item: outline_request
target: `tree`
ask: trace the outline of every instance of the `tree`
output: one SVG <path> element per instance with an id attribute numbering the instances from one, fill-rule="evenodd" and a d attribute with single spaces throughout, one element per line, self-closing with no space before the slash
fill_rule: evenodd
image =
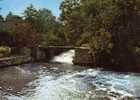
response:
<path id="1" fill-rule="evenodd" d="M 0 46 L 15 46 L 15 42 L 14 38 L 12 34 L 10 34 L 10 32 L 2 30 L 0 30 Z"/>
<path id="2" fill-rule="evenodd" d="M 24 14 L 25 20 L 31 23 L 35 24 L 35 22 L 38 18 L 38 12 L 34 7 L 32 4 L 28 7 L 27 7 L 23 14 Z"/>
<path id="3" fill-rule="evenodd" d="M 10 21 L 8 22 L 13 21 L 21 21 L 22 19 L 23 18 L 17 15 L 15 15 L 11 12 L 9 12 L 9 13 L 6 17 L 6 21 Z"/>
<path id="4" fill-rule="evenodd" d="M 80 22 L 83 22 L 83 18 L 79 15 L 81 15 L 80 10 L 80 4 L 79 0 L 64 0 L 61 5 L 60 8 L 60 9 L 62 13 L 61 12 L 61 16 L 60 18 L 64 27 L 64 33 L 68 43 L 71 45 L 76 45 L 78 41 L 80 38 L 80 36 L 83 32 L 83 24 Z"/>
<path id="5" fill-rule="evenodd" d="M 0 16 L 0 22 L 3 22 L 4 20 L 3 16 L 1 14 Z"/>
<path id="6" fill-rule="evenodd" d="M 35 47 L 40 45 L 42 38 L 42 34 L 40 30 L 41 25 L 40 24 L 39 17 L 39 13 L 37 9 L 36 10 L 32 4 L 31 5 L 27 7 L 23 14 L 24 14 L 25 23 L 29 26 L 28 27 L 24 26 L 22 27 L 25 27 L 26 30 L 24 31 L 28 31 L 25 33 L 30 33 L 29 39 L 30 38 L 31 40 L 31 36 L 33 40 L 31 44 L 33 43 L 34 45 L 32 46 L 36 46 Z"/>
<path id="7" fill-rule="evenodd" d="M 13 34 L 15 42 L 17 47 L 30 47 L 31 48 L 38 47 L 40 43 L 40 34 L 35 30 L 37 29 L 33 28 L 31 24 L 27 22 L 23 22 L 25 21 L 18 23 L 17 21 L 16 26 L 14 22 L 10 31 L 12 35 Z"/>
<path id="8" fill-rule="evenodd" d="M 38 20 L 37 18 L 38 22 L 38 25 L 40 29 L 39 28 L 40 31 L 45 33 L 55 27 L 52 26 L 54 26 L 56 18 L 55 20 L 55 15 L 54 17 L 50 10 L 46 9 L 40 9 L 38 12 Z"/>
<path id="9" fill-rule="evenodd" d="M 24 12 L 25 21 L 26 21 L 31 24 L 33 29 L 36 29 L 37 33 L 41 34 L 40 35 L 40 37 L 37 37 L 42 41 L 40 45 L 46 46 L 49 45 L 55 45 L 60 44 L 61 38 L 60 36 L 59 38 L 59 34 L 62 32 L 59 31 L 59 27 L 60 23 L 58 22 L 57 22 L 56 18 L 52 13 L 50 10 L 43 8 L 45 9 L 38 9 L 40 10 L 35 9 L 33 5 L 30 5 L 29 8 L 28 6 Z"/>
<path id="10" fill-rule="evenodd" d="M 61 5 L 60 7 L 61 13 L 61 19 L 64 26 L 65 32 L 65 34 L 70 43 L 74 44 L 74 45 L 78 44 L 80 46 L 87 46 L 91 48 L 91 53 L 95 55 L 96 53 L 96 58 L 102 58 L 105 56 L 102 56 L 108 52 L 110 56 L 109 60 L 115 61 L 114 64 L 118 64 L 131 65 L 129 62 L 131 57 L 135 58 L 135 51 L 138 53 L 140 47 L 139 38 L 140 37 L 139 33 L 140 19 L 139 21 L 140 15 L 140 1 L 138 0 L 64 0 Z M 134 63 L 136 59 L 133 61 L 131 61 L 132 62 Z M 74 43 L 73 41 L 74 38 Z"/>
<path id="11" fill-rule="evenodd" d="M 38 29 L 43 35 L 43 45 L 59 45 L 63 42 L 60 41 L 65 40 L 62 36 L 61 38 L 63 31 L 62 33 L 62 29 L 60 33 L 61 24 L 57 21 L 55 15 L 54 17 L 50 10 L 46 9 L 41 9 L 37 12 L 39 12 L 38 21 Z"/>

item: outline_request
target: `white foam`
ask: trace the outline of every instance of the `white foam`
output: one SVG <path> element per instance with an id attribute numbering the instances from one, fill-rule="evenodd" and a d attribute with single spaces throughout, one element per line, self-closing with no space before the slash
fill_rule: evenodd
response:
<path id="1" fill-rule="evenodd" d="M 72 60 L 73 61 L 74 54 L 75 56 L 75 51 L 74 50 L 70 50 L 66 52 L 64 52 L 61 54 L 55 57 L 50 61 L 52 62 L 56 62 L 69 64 L 73 64 Z"/>

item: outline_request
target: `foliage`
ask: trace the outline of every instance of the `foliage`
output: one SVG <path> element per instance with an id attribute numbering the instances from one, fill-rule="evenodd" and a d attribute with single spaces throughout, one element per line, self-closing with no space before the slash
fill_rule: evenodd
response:
<path id="1" fill-rule="evenodd" d="M 11 53 L 11 48 L 5 46 L 1 46 L 0 49 L 0 58 L 3 57 L 9 56 Z"/>
<path id="2" fill-rule="evenodd" d="M 20 16 L 16 15 L 15 16 L 12 12 L 8 12 L 10 13 L 6 16 L 6 21 L 10 21 L 8 22 L 13 21 L 21 21 L 22 19 Z"/>
<path id="3" fill-rule="evenodd" d="M 68 41 L 74 45 L 85 46 L 87 46 L 91 48 L 91 52 L 95 57 L 96 55 L 95 59 L 104 57 L 103 55 L 107 53 L 110 57 L 109 59 L 110 61 L 115 60 L 116 65 L 122 63 L 120 64 L 126 63 L 124 64 L 130 65 L 130 58 L 135 58 L 135 59 L 131 60 L 131 63 L 135 62 L 136 58 L 135 55 L 139 55 L 140 42 L 140 37 L 139 32 L 140 32 L 139 28 L 140 24 L 140 1 L 138 0 L 64 0 L 61 5 L 60 7 L 61 13 L 61 19 L 64 26 L 64 32 L 66 36 Z"/>
<path id="4" fill-rule="evenodd" d="M 4 44 L 12 46 L 25 47 L 37 47 L 43 45 L 41 46 L 56 45 L 64 45 L 65 43 L 65 37 L 63 34 L 63 28 L 61 22 L 54 16 L 50 10 L 43 8 L 45 9 L 36 9 L 32 4 L 26 8 L 23 14 L 23 17 L 16 15 L 15 15 L 11 12 L 7 15 L 5 21 L 4 20 L 2 16 L 0 16 L 0 33 L 2 40 L 1 38 L 0 44 Z M 13 41 L 14 39 L 14 43 Z M 12 42 L 9 42 L 10 41 Z M 8 43 L 5 43 L 6 42 Z"/>
<path id="5" fill-rule="evenodd" d="M 16 23 L 16 25 L 17 26 L 13 27 L 13 31 L 12 32 L 14 33 L 14 37 L 16 44 L 17 47 L 38 47 L 40 42 L 40 33 L 37 32 L 35 28 L 33 28 L 31 24 L 27 22 L 19 22 L 21 23 Z"/>
<path id="6" fill-rule="evenodd" d="M 4 20 L 3 16 L 1 14 L 0 16 L 0 22 L 3 22 Z"/>
<path id="7" fill-rule="evenodd" d="M 100 29 L 100 30 L 96 32 L 94 36 L 93 35 L 91 42 L 90 40 L 89 45 L 91 48 L 92 52 L 96 54 L 97 53 L 101 53 L 99 52 L 106 51 L 107 53 L 111 53 L 110 52 L 109 50 L 113 48 L 113 44 L 111 42 L 111 35 L 108 31 L 107 33 L 105 29 Z"/>
<path id="8" fill-rule="evenodd" d="M 23 14 L 24 14 L 24 16 L 25 20 L 31 23 L 35 24 L 35 20 L 36 22 L 38 18 L 38 12 L 34 7 L 32 4 L 31 5 L 27 7 Z"/>
<path id="9" fill-rule="evenodd" d="M 80 8 L 79 1 L 80 0 L 64 0 L 61 5 L 60 7 L 61 13 L 62 11 L 61 16 L 61 18 L 60 18 L 64 26 L 64 32 L 67 42 L 71 45 L 75 45 L 78 39 L 79 40 L 80 38 L 79 34 L 83 33 L 82 32 L 83 26 L 81 22 L 83 22 L 82 17 L 81 19 L 80 13 L 79 6 Z"/>
<path id="10" fill-rule="evenodd" d="M 42 34 L 43 36 L 43 41 L 42 45 L 47 45 L 45 46 L 50 45 L 60 45 L 63 43 L 61 42 L 60 44 L 60 40 L 61 41 L 63 37 L 60 37 L 60 36 L 62 33 L 62 31 L 60 31 L 61 25 L 59 22 L 59 20 L 58 22 L 55 16 L 54 17 L 50 10 L 46 9 L 41 9 L 37 12 L 39 13 L 38 16 L 38 28 L 39 32 L 44 33 Z"/>
<path id="11" fill-rule="evenodd" d="M 0 30 L 0 46 L 15 46 L 15 43 L 13 34 L 9 34 L 11 33 L 6 30 Z"/>

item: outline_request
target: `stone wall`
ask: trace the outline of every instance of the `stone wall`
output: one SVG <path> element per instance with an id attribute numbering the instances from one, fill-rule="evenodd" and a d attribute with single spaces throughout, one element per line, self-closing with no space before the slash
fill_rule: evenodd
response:
<path id="1" fill-rule="evenodd" d="M 36 56 L 34 60 L 37 61 L 46 61 L 47 57 L 46 55 L 46 51 L 43 50 L 45 49 L 40 48 L 36 48 Z"/>
<path id="2" fill-rule="evenodd" d="M 87 48 L 76 48 L 75 51 L 75 56 L 73 60 L 73 63 L 77 65 L 81 65 L 88 66 L 89 65 L 90 67 L 90 65 L 94 66 L 95 65 L 94 62 L 94 57 L 89 53 L 89 49 Z"/>
<path id="3" fill-rule="evenodd" d="M 22 64 L 27 63 L 31 61 L 31 57 L 27 56 L 16 56 L 14 57 L 10 57 L 0 58 L 0 67 L 4 67 L 9 66 Z"/>

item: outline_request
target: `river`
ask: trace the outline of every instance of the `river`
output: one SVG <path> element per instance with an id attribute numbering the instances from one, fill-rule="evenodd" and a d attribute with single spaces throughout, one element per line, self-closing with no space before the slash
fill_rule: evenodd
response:
<path id="1" fill-rule="evenodd" d="M 74 50 L 70 50 L 70 51 L 65 52 L 53 58 L 50 62 L 51 63 L 42 63 L 26 64 L 18 66 L 15 66 L 3 68 L 0 69 L 0 100 L 140 100 L 140 74 L 132 73 L 123 73 L 108 71 L 103 71 L 102 69 L 96 68 L 98 69 L 93 69 L 89 67 L 79 66 L 73 65 L 72 63 L 72 59 L 74 54 Z"/>

